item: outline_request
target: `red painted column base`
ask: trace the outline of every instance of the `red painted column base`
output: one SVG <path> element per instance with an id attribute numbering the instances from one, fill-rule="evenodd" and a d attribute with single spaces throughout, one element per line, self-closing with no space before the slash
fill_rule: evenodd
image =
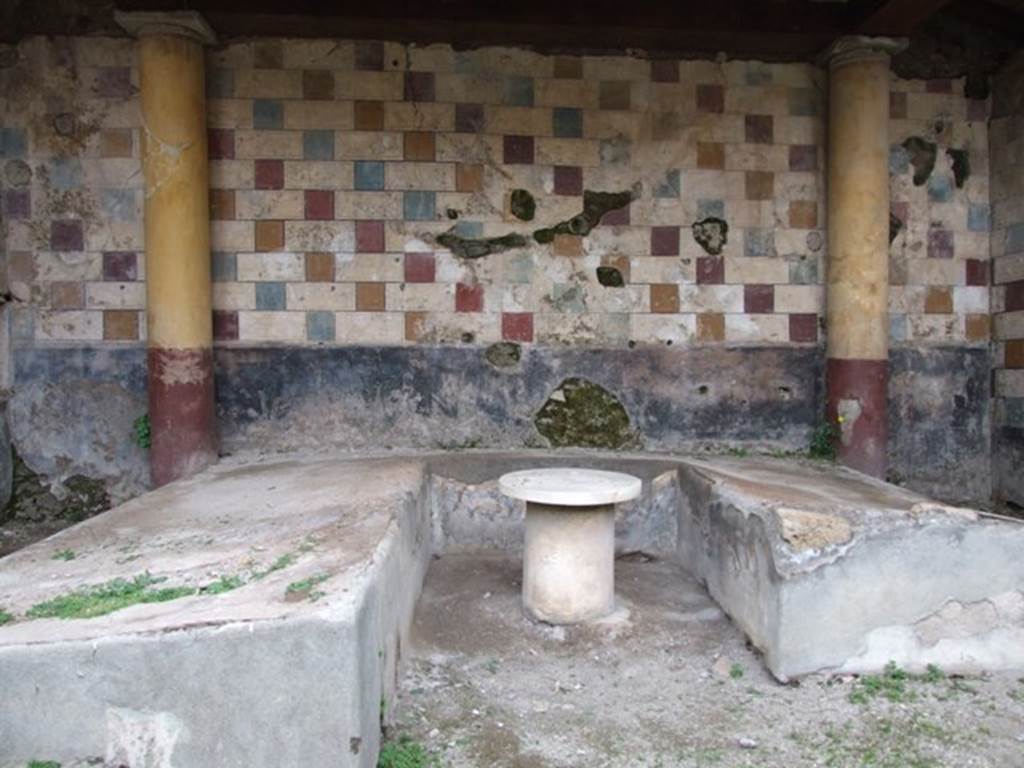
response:
<path id="1" fill-rule="evenodd" d="M 840 439 L 837 444 L 837 457 L 842 464 L 881 479 L 885 478 L 887 466 L 887 398 L 888 360 L 833 359 L 827 360 L 827 416 L 829 423 L 836 424 L 839 418 Z"/>
<path id="2" fill-rule="evenodd" d="M 147 355 L 149 412 L 151 428 L 150 465 L 152 482 L 155 487 L 195 474 L 217 460 L 217 444 L 214 397 L 213 358 L 211 348 L 183 349 L 166 349 L 149 347 Z"/>

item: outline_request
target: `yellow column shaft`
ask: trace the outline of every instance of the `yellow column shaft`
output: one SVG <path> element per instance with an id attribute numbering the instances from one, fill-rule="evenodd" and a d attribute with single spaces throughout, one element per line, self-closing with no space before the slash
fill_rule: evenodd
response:
<path id="1" fill-rule="evenodd" d="M 141 37 L 141 98 L 143 118 L 142 147 L 146 191 L 145 212 L 148 336 L 150 346 L 168 349 L 210 347 L 212 340 L 207 140 L 203 48 L 198 41 L 178 35 L 154 35 Z"/>
<path id="2" fill-rule="evenodd" d="M 888 352 L 888 237 L 889 203 L 888 168 L 889 56 L 883 52 L 866 50 L 833 59 L 830 79 L 828 191 L 828 357 L 834 359 L 886 359 Z"/>

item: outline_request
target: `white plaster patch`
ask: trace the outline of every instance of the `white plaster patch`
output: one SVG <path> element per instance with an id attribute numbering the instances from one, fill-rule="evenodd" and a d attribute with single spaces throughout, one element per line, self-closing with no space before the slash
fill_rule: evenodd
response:
<path id="1" fill-rule="evenodd" d="M 106 763 L 110 765 L 125 765 L 134 768 L 175 768 L 172 759 L 174 750 L 179 740 L 187 739 L 187 729 L 179 718 L 169 712 L 150 712 L 111 707 L 107 711 L 107 734 Z"/>
<path id="2" fill-rule="evenodd" d="M 414 237 L 406 240 L 402 249 L 407 253 L 429 253 L 435 250 L 434 246 L 431 245 L 419 238 Z"/>
<path id="3" fill-rule="evenodd" d="M 854 427 L 862 412 L 862 407 L 859 400 L 853 399 L 841 399 L 837 406 L 837 413 L 839 421 L 841 442 L 844 446 L 848 446 L 852 443 Z"/>
<path id="4" fill-rule="evenodd" d="M 1024 627 L 999 627 L 985 634 L 959 638 L 944 637 L 931 646 L 925 646 L 918 639 L 912 626 L 889 626 L 873 630 L 867 635 L 862 652 L 846 660 L 836 671 L 842 673 L 873 673 L 881 671 L 891 661 L 912 672 L 922 672 L 932 663 L 947 672 L 969 674 L 1002 669 L 1018 669 L 1024 666 Z"/>
<path id="5" fill-rule="evenodd" d="M 912 517 L 921 517 L 931 515 L 950 515 L 962 518 L 971 521 L 975 521 L 979 518 L 977 511 L 966 507 L 957 507 L 940 504 L 935 502 L 928 501 L 914 504 L 909 511 Z"/>

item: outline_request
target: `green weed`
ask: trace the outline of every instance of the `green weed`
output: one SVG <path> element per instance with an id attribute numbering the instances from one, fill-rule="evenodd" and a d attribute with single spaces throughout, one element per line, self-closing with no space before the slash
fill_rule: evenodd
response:
<path id="1" fill-rule="evenodd" d="M 834 461 L 836 457 L 836 444 L 839 438 L 839 430 L 836 424 L 827 421 L 820 424 L 812 433 L 807 453 L 810 458 L 829 461 Z"/>
<path id="2" fill-rule="evenodd" d="M 829 768 L 845 768 L 853 765 L 874 768 L 941 768 L 942 764 L 929 754 L 938 745 L 949 745 L 954 739 L 938 725 L 922 718 L 919 714 L 915 713 L 893 719 L 863 720 L 858 728 L 849 721 L 840 727 L 830 726 L 824 730 L 824 741 L 810 745 Z"/>
<path id="3" fill-rule="evenodd" d="M 92 618 L 108 614 L 137 604 L 158 603 L 195 595 L 218 595 L 235 589 L 245 584 L 239 576 L 223 576 L 216 581 L 198 588 L 189 586 L 154 587 L 166 581 L 166 577 L 154 577 L 147 572 L 130 579 L 117 578 L 102 584 L 78 589 L 32 606 L 26 614 L 28 618 L 52 618 L 71 619 Z"/>
<path id="4" fill-rule="evenodd" d="M 144 449 L 150 449 L 152 441 L 151 421 L 148 413 L 140 416 L 133 421 L 133 438 L 135 443 L 140 447 Z"/>
<path id="5" fill-rule="evenodd" d="M 327 580 L 330 576 L 325 573 L 319 573 L 305 579 L 290 583 L 286 588 L 286 596 L 294 600 L 308 599 L 314 602 L 324 596 L 325 592 L 313 589 L 319 584 Z"/>
<path id="6" fill-rule="evenodd" d="M 929 664 L 926 668 L 926 672 L 917 678 L 918 679 L 923 682 L 930 683 L 936 683 L 946 679 L 946 675 L 937 665 Z"/>
<path id="7" fill-rule="evenodd" d="M 61 763 L 56 761 L 50 761 L 30 760 L 25 768 L 61 768 Z"/>
<path id="8" fill-rule="evenodd" d="M 908 689 L 907 684 L 911 682 L 930 684 L 936 684 L 948 680 L 951 692 L 960 691 L 976 693 L 976 691 L 957 679 L 948 677 L 937 665 L 929 664 L 923 674 L 911 674 L 900 668 L 891 660 L 884 668 L 882 675 L 868 675 L 860 678 L 848 698 L 853 703 L 866 704 L 870 699 L 881 696 L 892 702 L 912 701 L 918 697 L 914 691 Z"/>
<path id="9" fill-rule="evenodd" d="M 744 668 L 739 663 L 733 663 L 729 670 L 729 677 L 732 679 L 737 680 L 743 677 L 745 672 Z"/>
<path id="10" fill-rule="evenodd" d="M 193 594 L 197 591 L 190 587 L 168 587 L 156 589 L 151 587 L 166 580 L 146 573 L 129 580 L 119 578 L 96 586 L 83 588 L 32 606 L 27 613 L 28 618 L 60 618 L 65 619 L 90 618 L 105 615 L 135 604 L 164 602 Z"/>
<path id="11" fill-rule="evenodd" d="M 73 550 L 65 548 L 57 551 L 52 555 L 51 559 L 56 560 L 69 561 L 76 558 L 76 554 Z"/>
<path id="12" fill-rule="evenodd" d="M 215 595 L 225 593 L 241 587 L 244 583 L 239 576 L 221 576 L 218 580 L 200 588 L 199 593 L 207 595 Z"/>
<path id="13" fill-rule="evenodd" d="M 253 573 L 253 579 L 261 579 L 274 572 L 285 569 L 295 563 L 297 556 L 293 553 L 289 552 L 280 556 L 269 566 L 265 570 Z"/>
<path id="14" fill-rule="evenodd" d="M 407 737 L 402 737 L 396 742 L 391 742 L 383 745 L 378 760 L 377 768 L 433 768 L 441 765 L 437 756 L 430 754 L 423 746 Z"/>
<path id="15" fill-rule="evenodd" d="M 14 621 L 14 616 L 8 612 L 1 608 L 0 609 L 0 626 Z"/>

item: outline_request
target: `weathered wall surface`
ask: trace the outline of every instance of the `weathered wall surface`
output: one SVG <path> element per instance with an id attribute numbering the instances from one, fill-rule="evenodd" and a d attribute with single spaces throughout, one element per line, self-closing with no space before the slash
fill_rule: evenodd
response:
<path id="1" fill-rule="evenodd" d="M 896 347 L 890 354 L 889 410 L 889 480 L 938 497 L 946 501 L 967 503 L 987 500 L 991 493 L 990 450 L 991 430 L 990 407 L 991 371 L 989 350 L 984 347 L 950 347 L 920 348 Z"/>
<path id="2" fill-rule="evenodd" d="M 468 52 L 377 42 L 261 40 L 210 50 L 207 61 L 215 324 L 220 418 L 227 447 L 509 444 L 541 440 L 532 419 L 565 378 L 597 382 L 621 402 L 640 441 L 652 449 L 741 440 L 801 447 L 820 418 L 822 284 L 825 269 L 823 71 L 810 65 L 552 56 L 495 47 Z M 145 409 L 140 368 L 103 374 L 115 361 L 140 360 L 145 334 L 145 271 L 135 42 L 127 39 L 33 39 L 6 50 L 0 72 L 5 102 L 0 150 L 17 379 L 12 431 L 34 468 L 59 475 L 81 470 L 144 480 L 143 457 L 130 446 L 130 422 Z M 954 418 L 980 424 L 988 403 L 973 399 L 957 406 L 968 380 L 936 364 L 951 353 L 972 370 L 988 334 L 987 103 L 965 99 L 962 82 L 893 80 L 893 211 L 901 226 L 893 241 L 892 346 L 924 353 L 892 358 L 901 430 L 892 434 L 893 477 L 925 489 L 933 480 L 911 447 L 928 429 L 944 434 Z M 944 440 L 932 459 L 950 468 L 988 448 L 970 432 L 970 441 Z M 937 145 L 937 159 L 924 181 L 913 183 L 915 155 L 901 145 L 910 136 Z M 498 372 L 485 353 L 500 342 L 516 346 L 522 360 Z M 55 379 L 66 367 L 118 383 L 93 389 L 77 374 Z M 70 429 L 56 413 L 96 412 Z M 917 387 L 940 408 L 914 408 Z M 80 447 L 101 432 L 99 452 Z"/>
<path id="3" fill-rule="evenodd" d="M 992 307 L 994 324 L 995 408 L 993 459 L 996 498 L 1024 506 L 1024 53 L 1018 53 L 995 79 L 990 135 L 993 155 L 992 194 L 995 227 L 992 239 L 993 278 Z"/>
<path id="4" fill-rule="evenodd" d="M 991 222 L 989 191 L 988 102 L 965 97 L 965 80 L 894 80 L 890 96 L 890 380 L 889 479 L 954 501 L 987 500 L 991 494 L 990 466 L 989 245 Z"/>

